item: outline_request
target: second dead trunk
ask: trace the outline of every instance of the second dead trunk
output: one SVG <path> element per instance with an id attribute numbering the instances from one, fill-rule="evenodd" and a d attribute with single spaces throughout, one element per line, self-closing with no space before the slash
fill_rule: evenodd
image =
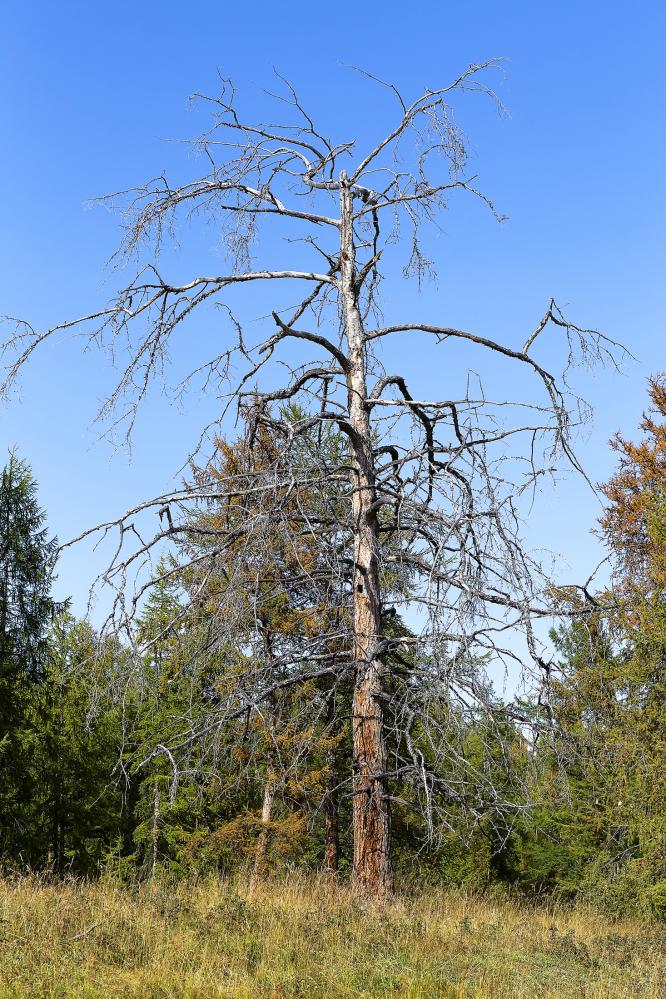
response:
<path id="1" fill-rule="evenodd" d="M 265 876 L 267 854 L 269 842 L 272 808 L 275 795 L 275 785 L 271 780 L 267 780 L 265 784 L 261 818 L 261 827 L 255 853 L 255 860 L 250 885 L 250 896 L 254 893 L 257 886 Z"/>

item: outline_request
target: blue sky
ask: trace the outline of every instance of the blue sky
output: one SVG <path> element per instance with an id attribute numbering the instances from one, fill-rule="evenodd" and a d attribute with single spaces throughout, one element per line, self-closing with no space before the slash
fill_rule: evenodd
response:
<path id="1" fill-rule="evenodd" d="M 664 4 L 573 3 L 368 3 L 358 6 L 197 3 L 28 4 L 7 0 L 0 43 L 2 240 L 0 244 L 0 314 L 20 315 L 40 328 L 96 308 L 113 291 L 114 279 L 103 267 L 118 238 L 118 219 L 104 208 L 86 208 L 86 200 L 172 169 L 179 176 L 198 169 L 177 139 L 193 136 L 206 126 L 205 112 L 188 107 L 190 93 L 215 91 L 217 68 L 235 80 L 251 115 L 262 117 L 266 107 L 262 87 L 274 88 L 273 65 L 290 78 L 333 136 L 370 143 L 391 109 L 383 96 L 346 67 L 354 64 L 395 82 L 410 96 L 452 78 L 466 64 L 493 56 L 505 56 L 504 77 L 496 82 L 510 116 L 500 119 L 484 101 L 472 99 L 460 106 L 481 185 L 510 220 L 501 227 L 475 206 L 453 204 L 434 250 L 440 279 L 419 298 L 407 284 L 390 287 L 390 306 L 395 309 L 521 343 L 553 294 L 575 320 L 623 341 L 639 359 L 621 375 L 580 373 L 576 386 L 595 406 L 595 423 L 578 449 L 592 480 L 606 479 L 614 467 L 606 441 L 616 429 L 633 434 L 645 403 L 645 376 L 665 367 L 662 293 L 666 223 L 665 12 Z M 105 359 L 62 337 L 37 357 L 22 379 L 19 394 L 0 410 L 0 455 L 13 444 L 33 466 L 51 528 L 63 541 L 91 524 L 169 487 L 200 426 L 214 414 L 214 400 L 193 396 L 179 410 L 157 391 L 150 396 L 136 433 L 132 460 L 99 438 L 91 420 L 112 379 Z M 570 479 L 542 496 L 527 529 L 535 544 L 544 539 L 570 564 L 571 575 L 585 575 L 598 553 L 591 531 L 599 506 L 583 484 Z M 67 553 L 60 565 L 59 595 L 72 595 L 79 612 L 99 559 L 87 549 Z M 212 242 L 201 234 L 170 260 L 186 273 L 203 269 Z M 439 372 L 419 370 L 418 357 L 408 356 L 403 364 L 420 377 L 424 393 L 441 391 Z M 447 378 L 465 378 L 466 362 L 460 358 Z"/>

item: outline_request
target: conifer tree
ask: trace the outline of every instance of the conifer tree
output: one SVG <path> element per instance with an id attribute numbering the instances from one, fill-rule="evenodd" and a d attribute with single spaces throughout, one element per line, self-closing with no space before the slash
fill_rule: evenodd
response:
<path id="1" fill-rule="evenodd" d="M 619 468 L 603 489 L 609 503 L 600 524 L 617 569 L 615 590 L 620 608 L 619 620 L 624 636 L 622 681 L 617 687 L 615 711 L 623 722 L 621 746 L 615 761 L 617 812 L 627 832 L 627 839 L 633 847 L 629 856 L 645 885 L 650 907 L 666 914 L 666 816 L 663 809 L 666 798 L 666 379 L 663 375 L 649 379 L 650 410 L 639 425 L 645 436 L 636 444 L 617 434 L 611 443 L 619 458 Z"/>
<path id="2" fill-rule="evenodd" d="M 534 821 L 542 830 L 527 829 L 524 838 L 525 876 L 533 878 L 538 871 L 545 886 L 598 901 L 619 913 L 632 909 L 663 914 L 666 910 L 666 828 L 663 805 L 666 793 L 666 382 L 660 377 L 650 379 L 649 392 L 652 408 L 640 423 L 644 436 L 636 444 L 618 433 L 610 443 L 619 458 L 618 470 L 602 488 L 608 502 L 600 522 L 602 536 L 608 546 L 614 570 L 611 587 L 603 594 L 562 592 L 565 603 L 583 613 L 553 635 L 560 658 L 560 678 L 551 682 L 550 706 L 552 726 L 550 737 L 540 748 L 544 766 L 539 794 L 545 805 Z"/>
<path id="3" fill-rule="evenodd" d="M 50 649 L 42 680 L 34 692 L 30 717 L 33 743 L 30 764 L 32 795 L 29 814 L 29 828 L 23 838 L 32 866 L 47 868 L 57 874 L 68 872 L 88 876 L 99 873 L 104 859 L 111 850 L 124 820 L 122 786 L 113 777 L 122 744 L 122 711 L 120 705 L 103 701 L 92 711 L 101 676 L 109 675 L 123 652 L 113 638 L 101 641 L 89 624 L 62 613 L 57 618 L 49 632 Z"/>
<path id="4" fill-rule="evenodd" d="M 210 650 L 218 652 L 218 669 L 207 711 L 226 699 L 238 697 L 239 687 L 255 689 L 256 707 L 244 713 L 233 751 L 238 770 L 243 769 L 257 789 L 256 808 L 248 808 L 212 833 L 219 846 L 233 840 L 247 851 L 252 843 L 253 887 L 264 875 L 272 852 L 293 854 L 294 848 L 308 843 L 308 825 L 314 814 L 323 816 L 326 867 L 337 867 L 337 817 L 335 752 L 341 740 L 343 724 L 330 706 L 339 690 L 333 689 L 328 671 L 319 674 L 317 660 L 338 650 L 342 659 L 349 657 L 349 620 L 344 580 L 333 577 L 325 553 L 335 541 L 327 532 L 324 514 L 331 504 L 349 502 L 322 477 L 294 495 L 280 484 L 270 490 L 285 442 L 268 424 L 255 426 L 253 410 L 246 412 L 245 434 L 233 445 L 218 439 L 215 460 L 196 476 L 221 483 L 215 500 L 193 511 L 184 546 L 187 564 L 193 559 L 197 568 L 188 568 L 183 576 L 191 603 L 204 626 L 201 636 Z M 256 477 L 264 478 L 268 493 L 257 492 L 252 514 L 262 529 L 250 545 L 243 529 L 221 552 L 219 542 L 226 529 L 234 531 Z M 302 451 L 316 447 L 326 460 L 341 449 L 340 435 L 331 430 L 303 436 Z M 317 540 L 303 525 L 309 517 L 321 525 Z M 294 405 L 285 410 L 294 421 L 304 420 L 306 415 Z M 283 511 L 279 525 L 266 516 L 269 506 Z M 275 683 L 276 689 L 266 698 L 262 689 Z M 224 771 L 225 761 L 218 755 L 218 767 Z"/>
<path id="5" fill-rule="evenodd" d="M 37 485 L 27 464 L 12 451 L 0 477 L 0 856 L 18 852 L 26 819 L 24 814 L 30 797 L 30 784 L 27 764 L 31 737 L 27 718 L 30 699 L 36 682 L 42 677 L 48 654 L 48 627 L 58 608 L 51 595 L 57 554 L 57 540 L 48 538 L 44 514 L 37 501 Z"/>
<path id="6" fill-rule="evenodd" d="M 196 828 L 202 809 L 198 794 L 198 781 L 192 780 L 172 784 L 173 774 L 167 757 L 149 751 L 175 726 L 180 725 L 189 705 L 200 703 L 204 697 L 206 661 L 200 668 L 201 656 L 195 655 L 195 622 L 188 617 L 181 599 L 181 583 L 177 575 L 168 576 L 174 565 L 165 558 L 157 568 L 161 578 L 152 589 L 138 622 L 136 637 L 140 647 L 142 668 L 134 689 L 134 729 L 131 738 L 135 748 L 129 778 L 134 785 L 133 836 L 134 851 L 132 858 L 140 878 L 151 878 L 163 867 L 177 868 L 181 850 Z"/>

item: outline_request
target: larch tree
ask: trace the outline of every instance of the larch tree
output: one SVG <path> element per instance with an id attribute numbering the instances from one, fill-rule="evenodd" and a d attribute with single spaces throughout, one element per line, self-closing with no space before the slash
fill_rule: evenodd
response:
<path id="1" fill-rule="evenodd" d="M 283 465 L 283 435 L 266 422 L 258 421 L 256 406 L 243 411 L 243 433 L 233 444 L 216 438 L 216 453 L 205 468 L 195 469 L 195 478 L 208 493 L 212 481 L 218 483 L 215 496 L 193 510 L 190 526 L 179 542 L 183 584 L 189 597 L 189 610 L 202 622 L 202 651 L 219 664 L 220 672 L 212 681 L 211 695 L 215 700 L 240 686 L 253 697 L 244 720 L 244 733 L 236 759 L 235 780 L 256 783 L 257 776 L 263 777 L 263 798 L 251 888 L 260 881 L 267 866 L 268 843 L 276 827 L 274 806 L 281 801 L 291 807 L 286 819 L 292 840 L 297 835 L 293 811 L 324 813 L 326 867 L 334 869 L 337 863 L 334 754 L 341 737 L 340 711 L 335 708 L 338 685 L 327 676 L 311 675 L 317 657 L 348 656 L 350 627 L 344 580 L 331 572 L 330 550 L 335 538 L 303 529 L 304 514 L 319 519 L 328 505 L 349 504 L 349 489 L 345 497 L 323 473 L 316 482 L 312 476 L 314 454 L 335 469 L 344 445 L 339 433 L 327 427 L 301 436 L 300 457 L 292 449 Z M 292 490 L 288 479 L 297 469 L 313 478 L 309 489 Z M 282 416 L 300 423 L 306 415 L 293 406 Z M 221 558 L 218 543 L 223 535 L 230 541 Z M 255 528 L 247 535 L 248 516 L 252 516 Z M 216 766 L 225 766 L 215 750 Z"/>
<path id="2" fill-rule="evenodd" d="M 664 544 L 664 529 L 666 505 L 666 376 L 657 376 L 649 380 L 650 411 L 644 415 L 640 427 L 644 435 L 640 442 L 631 442 L 617 432 L 611 442 L 611 447 L 618 456 L 618 470 L 602 488 L 608 503 L 600 524 L 604 539 L 613 554 L 622 591 L 631 598 L 625 605 L 629 608 L 633 601 L 653 600 L 656 607 L 661 607 L 666 586 L 666 550 Z"/>
<path id="3" fill-rule="evenodd" d="M 551 613 L 548 579 L 521 539 L 521 505 L 562 460 L 580 471 L 570 440 L 580 413 L 564 382 L 537 358 L 545 332 L 563 334 L 564 369 L 578 358 L 612 360 L 615 344 L 568 321 L 553 300 L 534 329 L 515 343 L 409 315 L 382 322 L 382 280 L 395 275 L 394 259 L 404 245 L 403 275 L 419 281 L 432 269 L 420 236 L 457 195 L 466 195 L 495 210 L 468 173 L 465 139 L 452 110 L 459 96 L 472 91 L 496 99 L 484 80 L 494 61 L 471 66 L 450 83 L 408 102 L 394 86 L 372 81 L 396 105 L 393 127 L 362 151 L 348 137 L 339 142 L 322 133 L 290 84 L 282 80 L 283 125 L 254 123 L 243 116 L 232 84 L 223 80 L 219 96 L 204 99 L 212 113 L 211 128 L 194 143 L 207 167 L 203 175 L 176 185 L 163 176 L 109 200 L 124 207 L 126 227 L 118 261 L 138 261 L 134 276 L 105 308 L 42 332 L 18 321 L 6 340 L 8 386 L 37 347 L 56 332 L 89 328 L 93 340 L 128 359 L 101 415 L 115 411 L 130 433 L 138 409 L 180 329 L 202 313 L 228 336 L 180 385 L 184 388 L 200 380 L 230 406 L 254 401 L 256 426 L 269 425 L 283 440 L 270 489 L 282 501 L 260 504 L 246 481 L 237 503 L 243 526 L 219 529 L 215 547 L 219 560 L 241 539 L 251 545 L 268 527 L 275 531 L 300 503 L 302 532 L 337 540 L 327 547 L 330 574 L 343 582 L 351 624 L 351 642 L 344 656 L 318 633 L 296 663 L 284 662 L 261 690 L 239 686 L 207 724 L 155 748 L 173 760 L 193 742 L 287 685 L 322 676 L 350 678 L 353 687 L 352 726 L 353 885 L 359 894 L 380 899 L 392 891 L 390 800 L 393 780 L 412 786 L 434 825 L 441 802 L 468 800 L 466 781 L 447 781 L 447 746 L 437 722 L 443 702 L 454 703 L 457 716 L 485 711 L 490 723 L 500 713 L 486 671 L 522 659 L 515 643 L 503 637 L 514 630 L 522 633 L 537 676 L 546 663 L 532 622 Z M 128 580 L 167 540 L 188 535 L 188 502 L 228 493 L 234 484 L 208 480 L 148 501 L 96 529 L 104 535 L 119 531 L 118 551 L 101 580 L 115 589 L 113 617 L 120 628 L 142 596 L 127 597 Z M 537 392 L 514 399 L 488 397 L 462 369 L 462 390 L 433 398 L 409 385 L 404 371 L 385 368 L 386 343 L 403 337 L 403 351 L 423 351 L 434 365 L 463 348 L 532 377 Z M 227 251 L 226 269 L 171 277 L 164 273 L 158 254 L 181 222 L 200 218 L 217 226 Z M 334 468 L 315 452 L 303 466 L 301 440 L 314 429 L 334 426 L 347 443 Z M 271 314 L 252 327 L 235 314 L 245 286 L 277 288 Z M 322 475 L 351 501 L 312 509 L 311 494 Z M 412 635 L 393 638 L 384 623 L 393 613 L 408 615 Z M 411 734 L 416 724 L 442 766 L 428 767 Z M 276 244 L 266 236 L 273 225 L 286 237 L 283 262 L 270 259 Z M 161 511 L 161 528 L 148 538 L 135 525 Z M 296 402 L 307 415 L 295 419 L 279 406 Z M 389 760 L 388 727 L 400 734 Z M 312 584 L 305 569 L 299 582 L 305 590 Z M 266 489 L 264 469 L 255 489 Z"/>
<path id="4" fill-rule="evenodd" d="M 615 619 L 622 643 L 612 683 L 617 734 L 612 773 L 616 790 L 613 803 L 614 821 L 625 828 L 628 840 L 633 838 L 633 850 L 627 851 L 636 869 L 648 882 L 647 892 L 650 908 L 662 915 L 666 909 L 666 822 L 663 806 L 666 789 L 666 378 L 662 375 L 649 379 L 650 408 L 641 421 L 642 439 L 634 443 L 618 433 L 610 442 L 619 459 L 617 471 L 602 488 L 608 503 L 600 522 L 603 536 L 609 548 L 614 567 L 613 604 L 620 610 Z"/>
<path id="5" fill-rule="evenodd" d="M 634 442 L 618 432 L 610 442 L 619 464 L 613 476 L 601 487 L 607 502 L 599 523 L 612 570 L 609 586 L 601 592 L 564 588 L 559 595 L 568 607 L 579 611 L 552 634 L 558 657 L 546 703 L 552 729 L 538 746 L 545 764 L 538 789 L 546 805 L 539 822 L 547 835 L 529 831 L 525 838 L 533 872 L 544 866 L 544 882 L 571 893 L 578 891 L 583 899 L 601 899 L 611 911 L 634 910 L 662 915 L 666 907 L 666 834 L 663 812 L 666 765 L 666 686 L 664 670 L 666 659 L 666 387 L 662 376 L 649 380 L 650 409 L 641 422 L 642 438 Z"/>

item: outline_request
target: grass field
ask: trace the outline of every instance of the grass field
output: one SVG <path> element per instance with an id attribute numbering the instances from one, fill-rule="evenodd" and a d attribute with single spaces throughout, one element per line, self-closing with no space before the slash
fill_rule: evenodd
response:
<path id="1" fill-rule="evenodd" d="M 367 912 L 355 903 L 345 888 L 294 878 L 265 887 L 250 901 L 241 887 L 215 881 L 145 886 L 133 889 L 106 882 L 95 884 L 50 884 L 34 879 L 0 882 L 0 997 L 242 997 L 314 997 L 403 997 L 411 999 L 515 999 L 626 997 L 630 999 L 666 998 L 666 929 L 632 922 L 610 922 L 591 914 L 536 908 L 435 890 L 399 899 L 384 911 Z"/>

